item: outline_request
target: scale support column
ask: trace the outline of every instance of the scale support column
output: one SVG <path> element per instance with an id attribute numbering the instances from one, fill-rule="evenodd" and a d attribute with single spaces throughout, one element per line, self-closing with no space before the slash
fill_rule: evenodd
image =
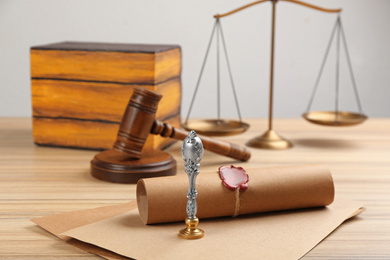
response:
<path id="1" fill-rule="evenodd" d="M 293 146 L 291 142 L 287 140 L 280 136 L 277 132 L 272 129 L 273 109 L 273 100 L 274 66 L 274 54 L 275 32 L 275 17 L 277 0 L 272 0 L 272 12 L 271 49 L 270 72 L 270 84 L 269 107 L 268 130 L 263 134 L 248 141 L 246 146 L 255 147 L 253 148 L 272 149 L 277 150 L 290 148 Z"/>

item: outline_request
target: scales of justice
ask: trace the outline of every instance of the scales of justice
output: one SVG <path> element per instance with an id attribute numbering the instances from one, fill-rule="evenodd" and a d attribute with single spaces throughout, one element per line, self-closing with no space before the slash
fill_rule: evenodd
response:
<path id="1" fill-rule="evenodd" d="M 183 127 L 188 130 L 194 130 L 201 134 L 215 136 L 224 136 L 238 134 L 246 131 L 250 126 L 243 122 L 240 111 L 235 87 L 234 83 L 225 40 L 221 24 L 221 19 L 255 5 L 270 1 L 272 4 L 272 24 L 270 66 L 269 101 L 268 130 L 260 136 L 255 137 L 247 142 L 248 146 L 256 148 L 271 149 L 286 149 L 293 146 L 291 142 L 278 134 L 273 128 L 272 122 L 273 116 L 274 64 L 275 21 L 276 6 L 279 1 L 288 2 L 300 5 L 323 12 L 338 14 L 335 25 L 334 25 L 314 87 L 306 112 L 302 115 L 304 119 L 315 124 L 331 126 L 349 126 L 359 124 L 365 121 L 368 118 L 363 113 L 350 58 L 347 46 L 344 30 L 340 16 L 342 9 L 328 9 L 295 0 L 260 0 L 248 4 L 223 14 L 214 15 L 215 22 L 203 62 L 200 73 L 185 121 Z M 217 119 L 189 120 L 189 118 L 201 80 L 205 66 L 214 37 L 216 37 L 217 55 Z M 335 36 L 336 36 L 336 63 L 335 106 L 333 111 L 310 111 L 315 95 L 317 91 L 324 67 Z M 354 95 L 357 103 L 358 113 L 339 110 L 339 66 L 340 47 L 341 43 L 343 44 L 352 84 Z M 222 119 L 220 115 L 221 108 L 220 95 L 220 45 L 222 45 L 234 98 L 239 120 L 230 120 Z"/>

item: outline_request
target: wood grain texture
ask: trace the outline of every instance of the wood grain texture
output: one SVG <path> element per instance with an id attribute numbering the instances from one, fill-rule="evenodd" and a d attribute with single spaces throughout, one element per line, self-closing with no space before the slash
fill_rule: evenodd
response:
<path id="1" fill-rule="evenodd" d="M 51 79 L 63 79 L 84 81 L 105 82 L 115 82 L 133 84 L 157 84 L 179 76 L 181 73 L 181 53 L 180 48 L 178 48 L 158 53 L 136 53 L 113 51 L 60 50 L 50 49 L 43 50 L 39 49 L 31 49 L 30 53 L 31 67 L 31 77 L 38 79 L 42 78 Z"/>
<path id="2" fill-rule="evenodd" d="M 120 122 L 128 102 L 133 92 L 133 88 L 137 85 L 123 84 L 98 83 L 69 81 L 41 80 L 32 80 L 32 94 L 33 116 L 40 117 L 84 119 L 92 121 L 106 121 L 118 123 Z M 143 85 L 142 88 L 158 92 L 164 96 L 159 104 L 159 108 L 156 116 L 160 119 L 179 115 L 181 99 L 181 87 L 180 78 L 173 79 L 157 85 Z"/>
<path id="3" fill-rule="evenodd" d="M 63 118 L 49 118 L 33 117 L 33 130 L 34 142 L 39 145 L 89 149 L 99 150 L 111 148 L 115 141 L 119 127 L 119 123 L 109 123 L 96 121 L 82 120 L 78 120 Z M 146 151 L 165 148 L 174 142 L 174 140 L 161 137 L 162 136 L 149 135 L 145 144 L 144 149 Z M 180 120 L 179 116 L 174 116 L 163 121 L 175 125 L 180 125 Z"/>
<path id="4" fill-rule="evenodd" d="M 106 149 L 111 148 L 116 136 L 118 127 L 129 99 L 133 92 L 133 88 L 139 84 L 146 89 L 152 90 L 163 94 L 164 98 L 160 103 L 156 118 L 163 121 L 167 120 L 176 127 L 180 127 L 181 81 L 181 54 L 180 47 L 175 45 L 144 45 L 65 42 L 61 43 L 35 47 L 31 48 L 31 86 L 33 111 L 34 139 L 37 144 L 55 146 L 62 146 L 92 149 Z M 161 148 L 173 142 L 158 137 L 148 138 L 147 147 Z"/>
<path id="5" fill-rule="evenodd" d="M 306 255 L 303 259 L 390 259 L 390 119 L 370 119 L 360 126 L 340 128 L 322 127 L 310 124 L 301 119 L 274 119 L 274 125 L 276 130 L 295 144 L 294 148 L 281 151 L 273 151 L 252 149 L 252 158 L 247 163 L 240 162 L 206 151 L 201 162 L 201 171 L 216 170 L 219 166 L 232 164 L 246 168 L 315 163 L 325 163 L 330 169 L 334 179 L 337 198 L 365 201 L 366 210 L 357 217 L 346 222 Z M 0 259 L 102 259 L 64 243 L 29 221 L 30 218 L 70 211 L 126 202 L 135 199 L 135 185 L 116 184 L 99 181 L 89 175 L 89 164 L 96 152 L 92 151 L 42 147 L 33 145 L 31 119 L 2 118 L 0 122 Z M 252 125 L 245 134 L 229 137 L 228 141 L 243 145 L 251 138 L 260 134 L 266 129 L 267 123 L 265 119 L 244 120 Z M 178 174 L 185 174 L 180 152 L 180 144 L 178 143 L 168 149 L 177 161 Z"/>

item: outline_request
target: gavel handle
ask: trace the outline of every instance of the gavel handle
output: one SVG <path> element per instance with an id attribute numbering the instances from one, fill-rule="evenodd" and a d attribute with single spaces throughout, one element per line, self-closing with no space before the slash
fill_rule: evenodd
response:
<path id="1" fill-rule="evenodd" d="M 233 144 L 219 140 L 217 140 L 201 135 L 197 135 L 202 141 L 204 148 L 210 151 L 236 159 L 243 161 L 248 161 L 251 155 L 249 150 L 243 147 Z M 150 133 L 157 135 L 161 135 L 162 137 L 166 137 L 173 138 L 179 140 L 184 140 L 188 136 L 188 132 L 184 130 L 174 127 L 169 124 L 156 120 L 155 119 Z"/>

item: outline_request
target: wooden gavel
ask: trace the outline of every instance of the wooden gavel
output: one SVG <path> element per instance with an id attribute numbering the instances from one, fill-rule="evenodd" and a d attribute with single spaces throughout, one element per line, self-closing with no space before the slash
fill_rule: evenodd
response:
<path id="1" fill-rule="evenodd" d="M 184 130 L 176 128 L 168 124 L 159 121 L 154 118 L 157 110 L 158 104 L 162 97 L 161 94 L 145 89 L 135 88 L 132 96 L 131 97 L 121 122 L 116 141 L 114 144 L 114 149 L 122 152 L 133 158 L 141 158 L 141 152 L 149 133 L 179 140 L 183 140 L 187 137 L 188 132 Z M 247 161 L 250 157 L 250 151 L 247 149 L 237 145 L 203 136 L 197 135 L 201 138 L 204 148 L 204 149 L 242 161 Z"/>
<path id="2" fill-rule="evenodd" d="M 159 121 L 155 119 L 158 104 L 163 96 L 150 90 L 135 88 L 122 118 L 117 137 L 112 149 L 103 151 L 95 155 L 91 162 L 91 175 L 99 179 L 111 182 L 124 183 L 136 183 L 140 178 L 145 178 L 176 175 L 176 161 L 169 153 L 159 150 L 155 150 L 142 152 L 144 145 L 149 134 L 154 134 L 177 139 L 182 140 L 189 134 L 181 129 L 175 128 L 168 124 Z M 199 136 L 203 143 L 204 148 L 219 154 L 231 157 L 239 160 L 246 161 L 250 158 L 250 153 L 247 149 L 225 142 L 202 136 Z"/>

